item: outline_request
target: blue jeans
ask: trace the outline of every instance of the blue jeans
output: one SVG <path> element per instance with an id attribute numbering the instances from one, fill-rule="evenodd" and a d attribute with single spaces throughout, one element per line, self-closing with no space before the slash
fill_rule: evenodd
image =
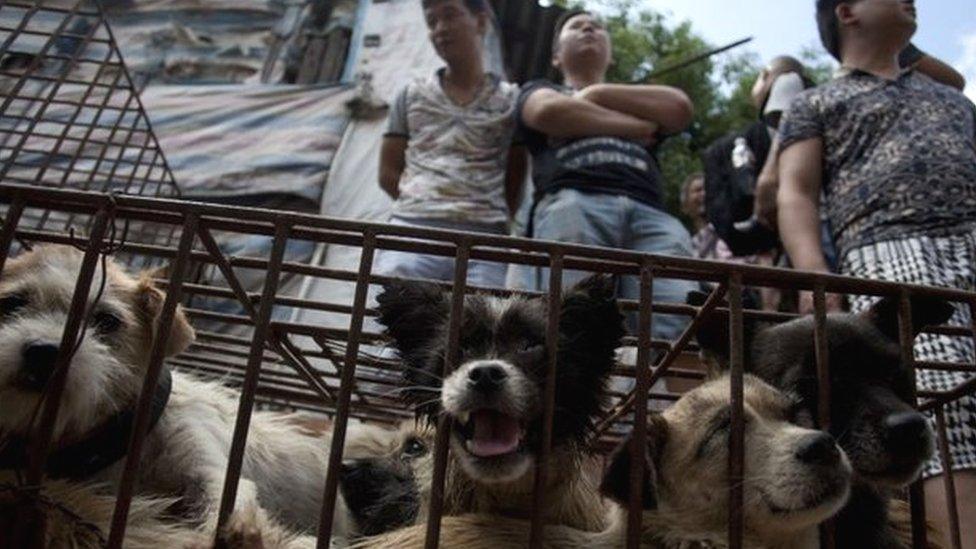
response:
<path id="1" fill-rule="evenodd" d="M 376 251 L 373 266 L 374 274 L 400 278 L 411 278 L 442 281 L 453 281 L 455 262 L 453 258 L 407 252 L 380 249 Z M 468 265 L 467 284 L 481 287 L 504 288 L 507 266 L 501 263 L 471 260 Z M 489 232 L 490 228 L 470 226 L 455 226 L 445 223 L 406 220 L 394 217 L 388 222 L 393 225 L 461 230 L 466 231 Z M 490 232 L 502 234 L 499 230 Z"/>
<path id="2" fill-rule="evenodd" d="M 690 236 L 686 228 L 674 217 L 663 211 L 623 195 L 586 193 L 573 189 L 562 189 L 544 196 L 538 204 L 535 217 L 534 238 L 623 249 L 665 255 L 692 257 Z M 698 288 L 693 281 L 655 278 L 653 284 L 653 302 L 685 304 L 688 292 Z M 652 338 L 675 341 L 690 321 L 685 316 L 654 314 L 652 326 Z M 639 277 L 627 276 L 621 279 L 617 294 L 622 298 L 638 300 L 640 296 Z M 563 276 L 564 286 L 569 286 L 586 277 L 588 273 L 576 271 L 566 271 Z M 548 284 L 548 269 L 536 269 L 536 288 L 546 291 Z M 636 315 L 630 315 L 628 322 L 632 331 L 636 334 Z"/>

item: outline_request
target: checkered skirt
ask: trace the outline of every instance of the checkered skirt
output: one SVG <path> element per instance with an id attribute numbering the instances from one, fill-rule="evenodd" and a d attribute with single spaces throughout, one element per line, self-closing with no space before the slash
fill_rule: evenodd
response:
<path id="1" fill-rule="evenodd" d="M 882 242 L 850 250 L 845 255 L 840 267 L 841 273 L 859 277 L 976 291 L 976 234 L 970 233 L 945 237 L 931 237 L 921 236 Z M 945 413 L 949 450 L 953 470 L 976 469 L 976 396 L 967 396 L 946 406 Z M 925 334 L 917 338 L 914 349 L 916 360 L 975 364 L 976 356 L 973 338 Z M 972 373 L 919 370 L 916 377 L 919 390 L 946 391 L 973 377 Z M 969 327 L 972 323 L 968 307 L 957 304 L 957 310 L 949 324 Z M 924 473 L 926 478 L 942 474 L 944 465 L 938 454 L 926 467 Z M 856 312 L 870 307 L 875 298 L 860 296 L 851 299 L 851 309 Z M 930 423 L 935 430 L 934 415 L 929 414 Z"/>

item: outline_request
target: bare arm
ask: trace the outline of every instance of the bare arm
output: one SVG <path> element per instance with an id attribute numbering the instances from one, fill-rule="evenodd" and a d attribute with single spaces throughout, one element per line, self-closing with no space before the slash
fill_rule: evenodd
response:
<path id="1" fill-rule="evenodd" d="M 675 134 L 684 130 L 691 122 L 694 112 L 692 103 L 685 93 L 678 89 L 666 86 L 649 85 L 596 84 L 579 92 L 578 96 L 608 109 L 627 114 L 657 124 L 664 134 Z"/>
<path id="2" fill-rule="evenodd" d="M 824 272 L 829 270 L 823 255 L 819 214 L 822 166 L 822 139 L 816 138 L 799 142 L 782 151 L 779 162 L 778 221 L 784 246 L 789 255 L 794 266 L 798 269 Z"/>
<path id="3" fill-rule="evenodd" d="M 403 137 L 384 137 L 381 144 L 379 174 L 379 185 L 391 198 L 397 199 L 399 195 L 399 184 L 405 165 L 405 154 L 407 146 L 407 139 Z"/>
<path id="4" fill-rule="evenodd" d="M 914 67 L 918 71 L 945 85 L 955 88 L 961 91 L 965 89 L 966 85 L 966 81 L 963 75 L 950 66 L 939 59 L 925 54 Z"/>
<path id="5" fill-rule="evenodd" d="M 801 270 L 829 272 L 829 268 L 824 257 L 821 236 L 821 223 L 819 213 L 822 170 L 822 138 L 815 138 L 799 142 L 790 146 L 780 154 L 779 165 L 778 218 L 781 238 L 794 267 Z M 809 291 L 800 292 L 800 312 L 804 314 L 813 312 L 813 297 Z M 837 311 L 842 309 L 842 298 L 835 294 L 826 294 L 827 311 Z"/>
<path id="6" fill-rule="evenodd" d="M 526 148 L 520 144 L 512 147 L 509 151 L 505 182 L 505 198 L 511 217 L 514 217 L 521 203 L 524 182 L 526 177 L 527 165 L 527 155 Z"/>
<path id="7" fill-rule="evenodd" d="M 658 125 L 636 117 L 600 106 L 590 101 L 566 95 L 552 89 L 538 89 L 530 94 L 525 101 L 521 114 L 523 122 L 532 129 L 555 138 L 574 138 L 596 136 L 612 136 L 649 143 L 653 140 L 658 129 Z"/>

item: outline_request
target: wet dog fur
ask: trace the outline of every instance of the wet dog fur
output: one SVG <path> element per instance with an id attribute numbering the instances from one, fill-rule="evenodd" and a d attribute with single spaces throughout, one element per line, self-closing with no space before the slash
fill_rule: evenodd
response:
<path id="1" fill-rule="evenodd" d="M 831 382 L 831 431 L 851 460 L 855 473 L 850 501 L 837 518 L 837 547 L 842 548 L 900 548 L 906 546 L 904 536 L 891 526 L 888 507 L 894 489 L 902 488 L 917 478 L 934 449 L 934 437 L 924 417 L 915 411 L 911 403 L 913 373 L 901 360 L 899 343 L 898 300 L 886 297 L 861 314 L 828 314 L 827 319 L 827 341 Z M 812 422 L 818 415 L 817 380 L 813 316 L 807 316 L 779 324 L 745 321 L 745 369 L 781 389 L 796 393 L 802 401 L 807 421 Z M 728 314 L 716 311 L 705 319 L 698 333 L 698 340 L 707 358 L 721 369 L 728 368 Z M 943 300 L 916 297 L 911 300 L 912 332 L 916 336 L 926 326 L 943 324 L 952 316 L 953 307 Z M 688 298 L 692 304 L 700 305 L 705 300 L 703 295 L 693 295 Z"/>
<path id="2" fill-rule="evenodd" d="M 109 260 L 106 271 L 105 290 L 91 316 L 88 332 L 72 358 L 65 392 L 53 435 L 54 449 L 76 441 L 118 411 L 134 406 L 141 388 L 154 333 L 161 328 L 168 332 L 166 357 L 180 353 L 192 343 L 196 334 L 179 308 L 170 327 L 158 327 L 164 296 L 147 278 L 133 278 Z M 147 436 L 137 487 L 139 497 L 177 497 L 180 516 L 212 532 L 215 525 L 240 394 L 217 383 L 203 381 L 191 375 L 173 371 L 171 397 L 156 426 Z M 32 416 L 53 367 L 53 359 L 28 356 L 25 349 L 37 345 L 57 351 L 83 255 L 72 247 L 43 246 L 8 261 L 0 280 L 0 440 L 6 437 L 27 437 Z M 327 464 L 328 438 L 309 436 L 285 414 L 255 411 L 252 418 L 235 507 L 238 512 L 253 514 L 268 511 L 296 532 L 313 531 L 317 526 Z M 89 478 L 76 480 L 117 485 L 124 459 Z M 340 536 L 350 535 L 354 529 L 340 497 L 333 530 Z M 98 270 L 89 300 L 90 305 L 103 276 Z"/>
<path id="3" fill-rule="evenodd" d="M 497 298 L 479 294 L 466 296 L 462 316 L 458 367 L 444 380 L 442 376 L 449 333 L 450 295 L 436 285 L 412 282 L 390 282 L 378 297 L 379 320 L 392 340 L 402 361 L 405 398 L 415 405 L 418 415 L 433 419 L 444 413 L 452 419 L 446 514 L 485 512 L 527 518 L 531 509 L 535 461 L 541 441 L 544 382 L 548 360 L 545 339 L 548 306 L 545 299 Z M 590 530 L 601 530 L 606 520 L 594 475 L 590 475 L 592 458 L 585 449 L 585 439 L 605 403 L 605 387 L 624 329 L 611 278 L 594 276 L 565 291 L 560 305 L 555 414 L 546 501 L 550 503 L 545 521 Z"/>
<path id="4" fill-rule="evenodd" d="M 846 457 L 829 434 L 793 425 L 787 421 L 794 407 L 794 400 L 752 376 L 745 376 L 745 411 L 748 427 L 745 433 L 745 546 L 772 549 L 811 549 L 818 546 L 817 525 L 831 516 L 845 503 L 849 488 L 851 469 Z M 727 475 L 727 447 L 730 385 L 726 377 L 694 389 L 663 414 L 649 417 L 647 445 L 642 452 L 645 483 L 642 490 L 643 514 L 640 546 L 654 549 L 727 547 L 728 480 Z M 609 527 L 603 532 L 589 532 L 565 526 L 547 525 L 545 547 L 573 549 L 626 546 L 626 518 L 621 506 L 626 505 L 630 492 L 631 445 L 635 442 L 630 440 L 613 454 L 601 488 L 607 496 L 620 504 Z M 529 522 L 490 514 L 445 515 L 441 523 L 442 546 L 484 549 L 524 547 L 529 539 Z M 423 547 L 426 532 L 423 524 L 360 541 L 356 547 L 387 548 Z"/>

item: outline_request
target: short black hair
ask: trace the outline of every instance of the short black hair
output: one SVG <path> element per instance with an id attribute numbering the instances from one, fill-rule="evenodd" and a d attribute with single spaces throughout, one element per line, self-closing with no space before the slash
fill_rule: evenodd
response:
<path id="1" fill-rule="evenodd" d="M 553 28 L 553 34 L 551 46 L 551 52 L 553 56 L 558 51 L 560 34 L 563 28 L 570 19 L 579 15 L 593 15 L 590 11 L 582 9 L 570 9 L 563 12 L 557 19 Z"/>
<path id="2" fill-rule="evenodd" d="M 488 12 L 488 7 L 487 0 L 459 0 L 465 6 L 467 10 L 473 14 L 479 14 Z M 422 9 L 427 9 L 433 5 L 447 0 L 421 0 Z"/>
<path id="3" fill-rule="evenodd" d="M 837 61 L 841 61 L 840 26 L 836 14 L 836 8 L 841 4 L 857 2 L 859 0 L 816 0 L 816 17 L 818 29 L 822 43 L 825 48 Z"/>

